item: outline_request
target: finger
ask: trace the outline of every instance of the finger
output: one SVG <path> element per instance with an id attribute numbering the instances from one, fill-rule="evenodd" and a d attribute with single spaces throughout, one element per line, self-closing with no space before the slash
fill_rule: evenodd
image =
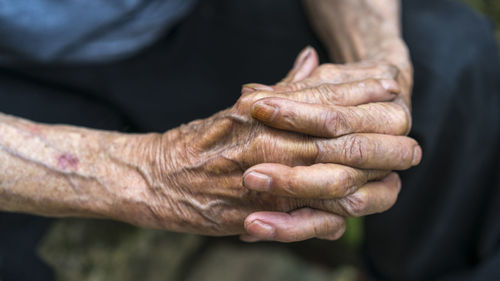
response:
<path id="1" fill-rule="evenodd" d="M 304 102 L 319 104 L 337 105 L 346 106 L 352 106 L 375 102 L 379 102 L 390 101 L 394 99 L 400 91 L 399 86 L 395 80 L 387 79 L 383 80 L 371 79 L 364 80 L 339 84 L 322 84 L 316 87 L 308 88 L 291 92 L 287 92 L 285 96 L 289 99 Z"/>
<path id="2" fill-rule="evenodd" d="M 375 170 L 362 170 L 335 164 L 317 164 L 310 166 L 301 166 L 291 167 L 281 164 L 268 163 L 256 165 L 247 170 L 243 176 L 243 185 L 247 188 L 252 190 L 271 193 L 279 196 L 283 196 L 299 198 L 330 199 L 340 198 L 351 194 L 368 181 L 385 177 L 390 172 Z"/>
<path id="3" fill-rule="evenodd" d="M 379 79 L 386 79 L 393 80 L 398 77 L 399 70 L 391 64 L 373 63 L 367 62 L 369 63 L 361 63 L 341 65 L 342 64 L 324 64 L 318 67 L 303 80 L 289 83 L 281 83 L 272 87 L 277 91 L 289 91 L 300 90 L 318 86 L 322 84 L 334 84 L 345 83 L 364 80 L 372 78 Z"/>
<path id="4" fill-rule="evenodd" d="M 280 98 L 284 98 L 301 102 L 305 102 L 318 104 L 341 105 L 345 106 L 362 104 L 374 102 L 381 102 L 394 100 L 397 96 L 399 89 L 398 84 L 393 80 L 385 80 L 367 79 L 367 80 L 335 85 L 336 84 L 324 84 L 317 87 L 289 92 L 277 92 L 272 88 L 265 85 L 253 83 L 244 85 L 242 89 L 242 97 L 238 100 L 237 107 L 241 109 L 243 114 L 248 114 L 253 107 L 254 103 L 262 99 L 273 97 Z"/>
<path id="5" fill-rule="evenodd" d="M 330 200 L 324 200 L 321 207 L 332 211 L 343 216 L 352 217 L 358 217 L 383 212 L 392 207 L 396 201 L 401 188 L 401 181 L 399 177 L 396 173 L 392 173 L 380 181 L 368 183 L 352 194 L 334 202 Z"/>
<path id="6" fill-rule="evenodd" d="M 420 163 L 422 155 L 422 150 L 416 141 L 410 138 L 402 136 L 394 136 L 379 134 L 352 134 L 334 139 L 319 139 L 313 140 L 317 147 L 317 155 L 315 161 L 317 163 L 336 163 L 362 169 L 391 170 L 405 170 Z"/>
<path id="7" fill-rule="evenodd" d="M 319 59 L 317 53 L 313 47 L 309 46 L 304 49 L 301 52 L 298 56 L 291 71 L 287 75 L 280 83 L 291 83 L 298 82 L 306 78 L 318 67 L 319 63 Z"/>
<path id="8" fill-rule="evenodd" d="M 280 83 L 291 83 L 298 82 L 306 78 L 317 68 L 319 64 L 319 60 L 318 55 L 314 48 L 309 46 L 302 50 L 298 56 L 291 71 L 287 75 Z M 257 83 L 249 83 L 243 85 L 241 92 L 242 94 L 249 93 L 257 91 L 262 91 L 273 92 L 274 88 L 269 86 Z"/>
<path id="9" fill-rule="evenodd" d="M 249 83 L 243 85 L 241 90 L 241 94 L 253 93 L 254 92 L 258 91 L 269 92 L 273 92 L 274 90 L 275 89 L 271 87 L 263 84 L 255 83 Z"/>
<path id="10" fill-rule="evenodd" d="M 292 100 L 280 98 L 266 98 L 258 101 L 254 104 L 251 113 L 254 118 L 269 126 L 280 129 L 307 134 L 313 136 L 332 138 L 354 133 L 372 133 L 396 135 L 404 135 L 408 130 L 410 123 L 407 112 L 403 107 L 395 103 L 372 103 L 349 107 L 297 102 Z"/>
<path id="11" fill-rule="evenodd" d="M 240 240 L 244 242 L 251 243 L 261 241 L 261 239 L 252 236 L 247 234 L 243 234 L 239 236 Z"/>
<path id="12" fill-rule="evenodd" d="M 345 219 L 340 216 L 322 211 L 306 208 L 302 208 L 289 213 L 271 212 L 259 212 L 249 215 L 245 220 L 245 228 L 248 234 L 255 239 L 279 241 L 280 242 L 292 242 L 301 241 L 317 237 L 331 240 L 335 240 L 341 237 L 345 230 Z"/>
<path id="13" fill-rule="evenodd" d="M 238 150 L 241 167 L 250 167 L 262 163 L 279 163 L 291 166 L 305 166 L 317 163 L 335 163 L 361 169 L 388 170 L 404 170 L 416 165 L 420 162 L 422 155 L 421 149 L 416 141 L 408 137 L 379 134 L 353 134 L 331 139 L 309 137 L 305 135 L 282 131 L 278 136 L 274 134 L 262 134 L 258 135 L 245 145 L 243 150 Z"/>

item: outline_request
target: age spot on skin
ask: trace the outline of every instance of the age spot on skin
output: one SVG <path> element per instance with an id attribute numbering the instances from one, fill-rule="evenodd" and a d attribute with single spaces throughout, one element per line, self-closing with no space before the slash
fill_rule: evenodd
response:
<path id="1" fill-rule="evenodd" d="M 57 163 L 58 167 L 64 170 L 69 169 L 76 169 L 78 166 L 79 161 L 77 157 L 73 155 L 68 153 L 64 153 L 57 158 Z"/>

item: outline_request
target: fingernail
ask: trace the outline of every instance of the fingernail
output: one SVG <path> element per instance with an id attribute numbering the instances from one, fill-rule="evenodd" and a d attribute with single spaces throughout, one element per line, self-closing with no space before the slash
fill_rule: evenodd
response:
<path id="1" fill-rule="evenodd" d="M 422 148 L 421 150 L 420 146 L 416 146 L 414 149 L 412 163 L 413 166 L 415 166 L 419 164 L 422 158 Z"/>
<path id="2" fill-rule="evenodd" d="M 255 172 L 251 172 L 244 176 L 243 183 L 244 186 L 250 189 L 258 191 L 268 191 L 270 187 L 271 183 L 271 179 L 269 176 L 259 173 Z"/>
<path id="3" fill-rule="evenodd" d="M 254 83 L 250 83 L 242 86 L 242 90 L 241 93 L 248 93 L 258 91 L 274 91 L 274 88 L 261 84 Z"/>
<path id="4" fill-rule="evenodd" d="M 273 121 L 276 116 L 279 110 L 275 107 L 261 102 L 262 103 L 257 103 L 253 105 L 252 111 L 251 113 L 253 117 L 257 119 L 265 122 L 269 122 Z"/>
<path id="5" fill-rule="evenodd" d="M 308 46 L 302 50 L 299 56 L 295 62 L 294 67 L 294 69 L 296 69 L 303 65 L 306 60 L 308 59 L 312 52 L 312 47 Z"/>
<path id="6" fill-rule="evenodd" d="M 248 224 L 246 228 L 247 232 L 251 234 L 252 236 L 257 237 L 261 239 L 271 239 L 274 235 L 275 231 L 274 227 L 259 220 L 255 220 Z"/>
<path id="7" fill-rule="evenodd" d="M 385 80 L 380 80 L 380 82 L 382 86 L 385 90 L 390 92 L 393 93 L 399 93 L 399 86 L 396 81 L 389 79 L 383 79 Z"/>

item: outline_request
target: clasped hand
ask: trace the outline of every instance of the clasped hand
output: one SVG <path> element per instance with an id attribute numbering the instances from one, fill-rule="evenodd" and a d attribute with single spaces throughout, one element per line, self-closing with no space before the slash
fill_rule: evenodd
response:
<path id="1" fill-rule="evenodd" d="M 306 48 L 299 56 L 293 69 L 283 81 L 272 87 L 259 84 L 248 84 L 243 87 L 242 95 L 233 107 L 218 113 L 209 118 L 195 121 L 164 134 L 159 149 L 176 145 L 153 163 L 168 163 L 151 168 L 156 197 L 151 203 L 160 227 L 162 217 L 168 212 L 175 212 L 176 221 L 171 229 L 213 235 L 228 235 L 241 234 L 244 241 L 273 240 L 285 242 L 298 241 L 311 238 L 338 239 L 345 230 L 345 217 L 357 217 L 385 211 L 395 203 L 401 186 L 399 176 L 392 170 L 404 170 L 418 164 L 421 159 L 421 148 L 415 140 L 405 136 L 409 132 L 411 121 L 408 106 L 399 98 L 400 86 L 395 80 L 397 73 L 394 67 L 379 63 L 365 63 L 346 65 L 327 64 L 319 66 L 316 52 L 311 48 Z"/>

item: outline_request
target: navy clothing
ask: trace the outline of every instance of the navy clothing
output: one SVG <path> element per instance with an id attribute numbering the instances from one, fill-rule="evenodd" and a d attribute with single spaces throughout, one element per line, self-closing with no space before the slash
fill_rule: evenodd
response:
<path id="1" fill-rule="evenodd" d="M 500 195 L 498 179 L 500 152 L 499 82 L 500 66 L 491 26 L 485 19 L 457 2 L 449 0 L 403 0 L 404 36 L 409 45 L 415 68 L 413 127 L 412 135 L 421 143 L 424 153 L 423 164 L 402 174 L 403 188 L 397 205 L 388 213 L 367 217 L 366 224 L 365 262 L 371 276 L 377 280 L 425 281 L 500 280 L 500 246 Z M 296 54 L 308 43 L 320 49 L 320 55 L 325 62 L 325 53 L 309 27 L 300 1 L 282 0 L 201 0 L 193 13 L 170 31 L 169 35 L 137 54 L 124 60 L 96 65 L 14 65 L 0 67 L 0 111 L 43 122 L 73 124 L 106 129 L 114 129 L 138 132 L 165 130 L 194 119 L 206 117 L 233 104 L 238 98 L 241 84 L 248 82 L 275 83 L 288 71 Z M 50 272 L 35 258 L 31 245 L 36 244 L 48 220 L 24 215 L 0 214 L 0 280 L 51 280 Z M 330 243 L 324 242 L 322 249 L 328 249 Z M 34 269 L 35 273 L 27 273 L 26 268 Z M 18 233 L 30 233 L 22 238 Z"/>
<path id="2" fill-rule="evenodd" d="M 49 63 L 54 61 L 75 62 L 102 62 L 121 58 L 136 52 L 155 41 L 189 12 L 196 0 L 62 0 L 58 1 L 48 0 L 24 0 L 20 1 L 0 0 L 0 63 L 24 61 L 29 60 Z"/>
<path id="3" fill-rule="evenodd" d="M 413 58 L 415 70 L 415 84 L 413 96 L 413 124 L 412 135 L 421 143 L 424 153 L 423 160 L 420 165 L 402 173 L 403 187 L 396 205 L 385 213 L 367 217 L 366 222 L 366 260 L 380 280 L 402 280 L 479 281 L 500 280 L 500 63 L 493 25 L 482 16 L 465 7 L 461 2 L 451 0 L 419 1 L 403 1 L 403 33 Z"/>

